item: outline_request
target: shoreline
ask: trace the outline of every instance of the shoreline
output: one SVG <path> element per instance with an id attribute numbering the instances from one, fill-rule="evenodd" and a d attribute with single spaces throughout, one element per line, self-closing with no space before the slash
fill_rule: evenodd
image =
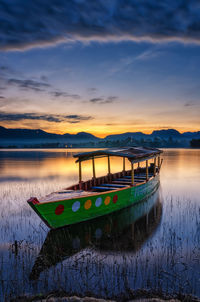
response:
<path id="1" fill-rule="evenodd" d="M 10 298 L 9 302 L 140 302 L 138 301 L 145 302 L 162 302 L 166 301 L 171 302 L 182 302 L 180 301 L 189 302 L 200 302 L 200 298 L 194 296 L 189 294 L 184 294 L 178 293 L 168 294 L 158 291 L 151 290 L 149 291 L 144 289 L 140 289 L 134 291 L 128 290 L 127 294 L 123 294 L 112 298 L 98 297 L 94 297 L 88 292 L 86 296 L 70 295 L 63 291 L 62 292 L 58 291 L 50 292 L 47 294 L 42 294 L 31 296 L 19 296 L 14 298 Z"/>
<path id="2" fill-rule="evenodd" d="M 66 148 L 62 147 L 26 147 L 6 147 L 4 148 L 0 147 L 0 151 L 9 151 L 16 150 L 20 151 L 27 150 L 62 150 L 69 151 L 79 149 L 113 149 L 117 147 L 95 147 L 81 146 L 79 147 Z M 199 150 L 200 148 L 200 147 L 159 147 L 159 149 L 178 149 L 195 150 Z M 129 146 L 130 148 L 133 147 L 139 147 L 137 146 Z M 124 147 L 120 147 L 118 148 L 122 148 Z"/>

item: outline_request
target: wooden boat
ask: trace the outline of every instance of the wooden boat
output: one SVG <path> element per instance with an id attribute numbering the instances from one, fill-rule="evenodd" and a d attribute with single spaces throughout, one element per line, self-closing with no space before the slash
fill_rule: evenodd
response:
<path id="1" fill-rule="evenodd" d="M 162 202 L 159 190 L 154 193 L 148 199 L 129 207 L 95 219 L 68 226 L 64 228 L 49 231 L 35 262 L 30 275 L 30 280 L 37 280 L 39 277 L 41 272 L 73 256 L 82 250 L 91 247 L 97 251 L 101 251 L 101 254 L 112 251 L 112 255 L 117 254 L 129 252 L 132 254 L 139 250 L 147 240 L 151 237 L 158 227 L 160 223 L 162 215 Z"/>
<path id="2" fill-rule="evenodd" d="M 133 204 L 142 200 L 157 190 L 159 183 L 159 174 L 162 162 L 160 158 L 161 150 L 153 148 L 135 147 L 130 148 L 112 149 L 100 150 L 82 153 L 74 155 L 79 165 L 79 183 L 60 191 L 52 193 L 39 200 L 35 197 L 29 198 L 28 203 L 44 222 L 51 228 L 57 228 L 102 216 L 132 205 Z M 107 157 L 108 161 L 108 175 L 96 178 L 95 167 L 95 158 Z M 81 163 L 87 160 L 91 160 L 93 169 L 93 178 L 83 182 L 82 177 Z M 123 157 L 123 171 L 112 174 L 110 167 L 110 156 Z M 125 162 L 126 157 L 131 164 L 131 170 L 126 170 Z M 145 162 L 145 167 L 140 167 L 140 162 Z"/>

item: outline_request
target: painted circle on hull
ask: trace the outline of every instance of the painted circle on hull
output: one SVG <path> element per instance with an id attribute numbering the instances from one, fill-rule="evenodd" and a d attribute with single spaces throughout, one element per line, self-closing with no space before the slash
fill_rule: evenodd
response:
<path id="1" fill-rule="evenodd" d="M 98 207 L 102 204 L 102 198 L 100 197 L 98 197 L 95 202 L 95 206 Z"/>
<path id="2" fill-rule="evenodd" d="M 114 195 L 113 198 L 113 203 L 116 203 L 118 199 L 118 195 Z"/>
<path id="3" fill-rule="evenodd" d="M 91 200 L 87 200 L 84 205 L 84 207 L 86 210 L 90 209 L 92 204 Z"/>
<path id="4" fill-rule="evenodd" d="M 80 208 L 80 203 L 81 202 L 77 201 L 73 203 L 72 207 L 72 211 L 75 212 L 79 210 Z"/>
<path id="5" fill-rule="evenodd" d="M 63 213 L 64 209 L 64 205 L 61 204 L 57 206 L 55 210 L 55 214 L 57 215 L 61 215 Z"/>
<path id="6" fill-rule="evenodd" d="M 109 196 L 107 196 L 104 201 L 104 204 L 107 205 L 110 203 L 111 197 Z"/>

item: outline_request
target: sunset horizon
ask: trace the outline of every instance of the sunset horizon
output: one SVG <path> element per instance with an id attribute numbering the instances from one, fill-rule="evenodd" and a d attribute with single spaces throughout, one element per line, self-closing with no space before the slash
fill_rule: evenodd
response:
<path id="1" fill-rule="evenodd" d="M 190 131 L 200 131 L 200 88 L 199 84 L 200 70 L 200 35 L 197 30 L 198 15 L 196 11 L 198 4 L 190 3 L 181 6 L 177 3 L 172 5 L 140 4 L 136 2 L 104 1 L 90 3 L 82 0 L 73 0 L 68 3 L 61 0 L 52 4 L 49 8 L 44 4 L 40 7 L 36 2 L 31 1 L 29 5 L 20 1 L 20 11 L 17 5 L 9 6 L 9 10 L 2 6 L 1 15 L 4 21 L 0 34 L 0 123 L 3 127 L 39 129 L 54 133 L 75 133 L 83 131 L 92 133 L 102 137 L 109 134 L 140 131 L 148 133 L 154 130 L 173 128 L 181 132 Z M 37 14 L 39 23 L 34 21 Z M 23 19 L 28 18 L 28 22 L 23 23 Z"/>
<path id="2" fill-rule="evenodd" d="M 55 130 L 53 131 L 52 129 L 44 128 L 24 127 L 9 127 L 9 125 L 4 125 L 0 124 L 0 128 L 1 127 L 8 129 L 12 129 L 29 130 L 41 130 L 51 134 L 56 134 L 63 135 L 68 133 L 71 134 L 77 134 L 83 132 L 88 133 L 100 138 L 104 138 L 109 135 L 115 135 L 127 133 L 135 133 L 140 132 L 147 135 L 151 134 L 155 131 L 166 130 L 175 130 L 182 134 L 186 132 L 192 132 L 190 133 L 200 132 L 200 129 L 192 129 L 188 128 L 182 129 L 178 129 L 174 127 L 163 127 L 153 128 L 148 130 L 144 130 L 132 128 L 127 128 L 129 129 L 124 128 L 123 130 L 115 131 L 115 132 L 110 131 L 98 132 L 97 130 L 93 130 L 89 128 L 84 129 L 82 128 L 75 130 L 74 131 L 70 129 L 65 131 L 64 129 L 63 131 Z"/>

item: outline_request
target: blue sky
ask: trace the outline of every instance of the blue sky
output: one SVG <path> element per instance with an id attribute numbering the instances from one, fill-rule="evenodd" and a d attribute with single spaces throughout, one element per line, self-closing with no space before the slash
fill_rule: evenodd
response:
<path id="1" fill-rule="evenodd" d="M 77 0 L 67 2 L 63 1 L 29 1 L 28 4 L 21 1 L 4 1 L 0 0 L 0 20 L 3 25 L 0 30 L 0 125 L 11 128 L 40 128 L 50 132 L 60 133 L 86 131 L 102 136 L 112 133 L 131 131 L 142 131 L 148 133 L 154 129 L 175 128 L 181 132 L 200 130 L 200 46 L 199 41 L 200 17 L 200 7 L 197 1 L 180 1 L 174 2 L 167 0 L 160 4 L 153 0 L 149 1 L 95 1 Z"/>

